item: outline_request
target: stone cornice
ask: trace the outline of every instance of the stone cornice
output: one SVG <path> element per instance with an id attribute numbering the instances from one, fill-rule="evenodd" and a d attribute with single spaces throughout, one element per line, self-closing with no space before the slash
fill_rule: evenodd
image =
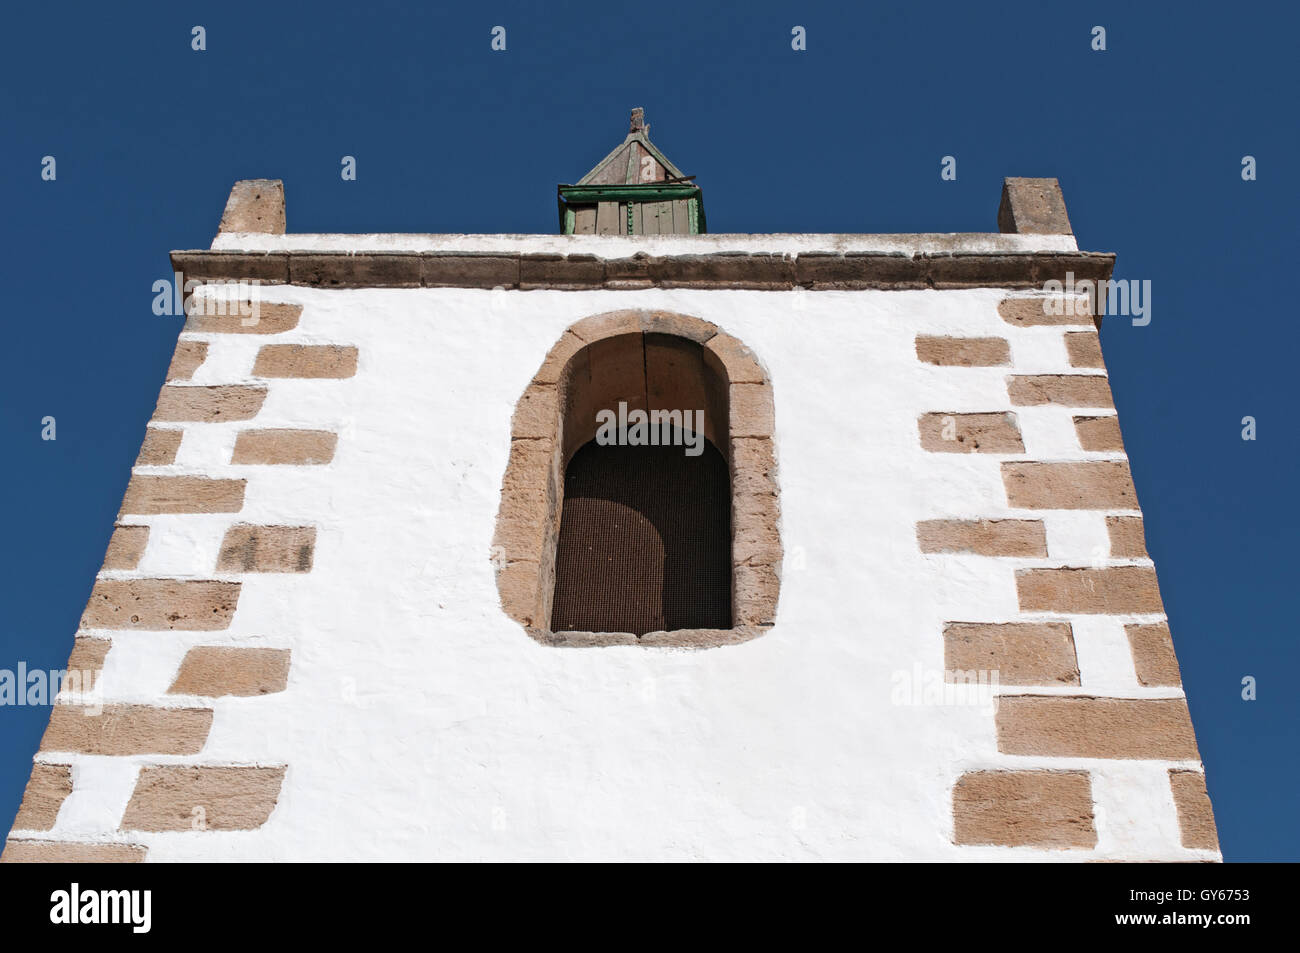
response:
<path id="1" fill-rule="evenodd" d="M 1037 288 L 1049 280 L 1107 280 L 1116 260 L 1113 253 L 1066 251 L 882 251 L 712 252 L 700 254 L 652 254 L 640 252 L 625 257 L 501 251 L 358 251 L 292 250 L 250 251 L 213 249 L 172 251 L 171 264 L 187 280 L 209 281 L 256 280 L 262 283 L 327 288 L 408 288 L 433 287 L 577 290 L 671 288 L 779 290 L 952 289 L 984 287 Z"/>

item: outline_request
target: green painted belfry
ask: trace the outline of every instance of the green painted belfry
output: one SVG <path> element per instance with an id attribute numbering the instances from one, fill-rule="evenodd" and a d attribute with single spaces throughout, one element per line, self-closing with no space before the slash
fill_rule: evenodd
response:
<path id="1" fill-rule="evenodd" d="M 602 160 L 575 185 L 558 185 L 558 198 L 561 232 L 565 234 L 618 234 L 622 235 L 701 234 L 706 232 L 701 189 L 691 181 L 695 176 L 685 176 L 650 142 L 642 108 L 632 109 L 629 132 L 625 140 Z"/>

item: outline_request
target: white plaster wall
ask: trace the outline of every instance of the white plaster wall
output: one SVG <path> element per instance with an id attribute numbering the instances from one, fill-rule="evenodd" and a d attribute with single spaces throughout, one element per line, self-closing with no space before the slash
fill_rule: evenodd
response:
<path id="1" fill-rule="evenodd" d="M 293 649 L 288 691 L 263 698 L 218 700 L 211 736 L 198 758 L 72 756 L 76 784 L 50 836 L 129 840 L 149 846 L 149 860 L 956 860 L 1218 857 L 1214 852 L 1182 850 L 1166 772 L 1174 763 L 1012 757 L 998 753 L 989 706 L 894 705 L 893 673 L 943 669 L 943 623 L 1019 619 L 1013 572 L 1030 565 L 1086 565 L 1108 556 L 1103 514 L 1009 510 L 996 455 L 931 454 L 920 449 L 916 419 L 924 412 L 1007 410 L 1006 368 L 942 368 L 919 363 L 913 345 L 917 333 L 1008 337 L 1017 372 L 1070 373 L 1060 328 L 1014 328 L 997 315 L 998 290 L 886 292 L 322 290 L 267 288 L 267 299 L 304 305 L 299 328 L 280 336 L 188 335 L 211 343 L 194 385 L 248 380 L 257 348 L 268 341 L 355 344 L 360 354 L 357 377 L 341 381 L 271 381 L 264 409 L 251 423 L 187 424 L 176 465 L 146 471 L 247 477 L 246 505 L 240 514 L 131 517 L 153 527 L 140 569 L 104 575 L 212 577 L 220 539 L 232 522 L 306 523 L 318 528 L 314 570 L 306 575 L 245 575 L 231 629 L 216 633 L 115 633 L 103 676 L 105 700 L 195 703 L 163 694 L 191 644 L 252 643 Z M 750 346 L 768 368 L 774 388 L 785 565 L 776 627 L 746 644 L 709 650 L 559 649 L 538 645 L 501 611 L 489 556 L 515 403 L 560 332 L 583 316 L 633 306 L 668 309 L 709 319 Z M 1093 770 L 1099 841 L 1096 853 L 953 846 L 951 787 L 964 770 L 1037 766 Z M 141 763 L 287 763 L 280 804 L 256 832 L 113 834 Z M 914 534 L 919 519 L 1010 515 L 1046 520 L 1049 560 L 921 555 Z M 1084 690 L 1147 698 L 1182 694 L 1136 684 L 1121 623 L 1160 619 L 1052 616 L 1074 622 Z M 313 467 L 229 466 L 235 432 L 248 426 L 335 428 L 341 433 L 333 464 Z M 1016 408 L 1031 459 L 1106 458 L 1077 450 L 1069 410 Z"/>

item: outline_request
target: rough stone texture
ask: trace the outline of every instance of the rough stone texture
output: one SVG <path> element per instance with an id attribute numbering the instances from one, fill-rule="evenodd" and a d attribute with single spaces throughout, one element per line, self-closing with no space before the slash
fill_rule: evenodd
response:
<path id="1" fill-rule="evenodd" d="M 88 843 L 64 841 L 18 840 L 10 838 L 6 843 L 0 863 L 137 863 L 145 861 L 146 849 L 138 845 L 111 843 Z"/>
<path id="2" fill-rule="evenodd" d="M 721 369 L 722 378 L 733 384 L 742 383 L 766 383 L 767 376 L 753 351 L 729 334 L 718 334 L 709 338 L 705 346 L 706 362 L 711 357 L 717 361 Z"/>
<path id="3" fill-rule="evenodd" d="M 93 691 L 102 670 L 105 658 L 112 644 L 110 639 L 82 636 L 78 636 L 74 641 L 74 645 L 69 657 L 66 668 L 68 675 L 64 678 L 61 688 L 77 692 Z"/>
<path id="4" fill-rule="evenodd" d="M 782 547 L 779 530 L 779 493 L 774 445 L 770 439 L 738 438 L 732 442 L 731 468 L 732 476 L 732 565 L 781 565 Z"/>
<path id="5" fill-rule="evenodd" d="M 516 439 L 541 439 L 552 440 L 555 436 L 559 423 L 559 407 L 557 385 L 534 383 L 528 386 L 516 405 L 512 420 L 512 436 Z"/>
<path id="6" fill-rule="evenodd" d="M 255 280 L 265 285 L 287 284 L 289 276 L 289 252 L 234 252 L 203 250 L 194 252 L 172 252 L 171 257 L 173 269 L 182 272 L 186 281 L 211 282 L 228 282 L 234 280 Z"/>
<path id="7" fill-rule="evenodd" d="M 799 286 L 813 290 L 876 289 L 1041 288 L 1047 280 L 1104 281 L 1111 277 L 1115 256 L 1110 253 L 1056 251 L 1018 252 L 803 252 L 796 259 L 784 254 L 719 252 L 699 255 L 647 256 L 603 259 L 588 255 L 445 252 L 237 252 L 204 249 L 171 252 L 172 268 L 201 281 L 225 281 L 256 278 L 268 284 L 284 283 L 316 287 L 411 287 L 415 285 L 489 288 L 513 286 L 517 275 L 520 289 L 576 290 L 663 287 L 779 290 Z"/>
<path id="8" fill-rule="evenodd" d="M 585 343 L 591 343 L 603 339 L 641 332 L 641 312 L 637 310 L 620 310 L 590 316 L 582 319 L 570 326 L 568 330 Z"/>
<path id="9" fill-rule="evenodd" d="M 929 520 L 918 522 L 916 530 L 918 543 L 923 553 L 970 553 L 989 556 L 1047 557 L 1045 525 L 1040 521 L 1004 519 L 1000 520 Z"/>
<path id="10" fill-rule="evenodd" d="M 117 580 L 101 579 L 96 581 L 81 622 L 82 628 L 208 631 L 228 628 L 238 600 L 241 583 L 235 582 L 196 580 L 140 579 Z"/>
<path id="11" fill-rule="evenodd" d="M 696 317 L 660 310 L 644 310 L 639 312 L 639 323 L 642 333 L 668 335 L 689 340 L 701 345 L 705 344 L 718 335 L 718 328 L 712 323 Z"/>
<path id="12" fill-rule="evenodd" d="M 168 693 L 211 697 L 234 696 L 256 696 L 281 692 L 286 688 L 290 662 L 290 651 L 286 649 L 252 647 L 196 646 L 187 652 Z"/>
<path id="13" fill-rule="evenodd" d="M 14 830 L 48 831 L 53 827 L 63 802 L 73 789 L 70 765 L 34 763 L 23 798 L 13 823 Z"/>
<path id="14" fill-rule="evenodd" d="M 121 509 L 121 514 L 204 513 L 226 513 L 237 512 L 242 508 L 246 481 L 242 479 L 215 479 L 197 476 L 164 476 L 134 474 L 129 482 Z"/>
<path id="15" fill-rule="evenodd" d="M 1073 234 L 1059 181 L 1053 178 L 1006 177 L 1004 182 L 998 217 L 999 231 L 1003 233 L 1034 234 Z"/>
<path id="16" fill-rule="evenodd" d="M 124 813 L 120 826 L 123 831 L 217 831 L 252 830 L 264 825 L 277 803 L 286 767 L 194 767 L 179 765 L 153 765 L 142 768 L 135 789 Z"/>
<path id="17" fill-rule="evenodd" d="M 733 565 L 780 565 L 782 548 L 778 527 L 780 510 L 779 497 L 775 494 L 746 493 L 733 495 L 732 556 Z"/>
<path id="18" fill-rule="evenodd" d="M 137 567 L 145 549 L 149 534 L 149 526 L 128 526 L 120 525 L 115 528 L 108 545 L 103 564 L 104 570 L 131 570 Z"/>
<path id="19" fill-rule="evenodd" d="M 936 412 L 922 415 L 917 421 L 922 449 L 933 452 L 972 453 L 1023 453 L 1024 446 L 1017 419 L 1014 413 L 954 413 Z M 952 439 L 945 439 L 945 433 L 951 434 Z"/>
<path id="20" fill-rule="evenodd" d="M 570 361 L 587 343 L 570 330 L 566 330 L 552 347 L 541 367 L 533 379 L 533 383 L 556 385 L 560 382 Z"/>
<path id="21" fill-rule="evenodd" d="M 240 385 L 195 386 L 169 385 L 162 387 L 153 418 L 157 422 L 218 422 L 247 420 L 255 416 L 261 408 L 267 392 L 264 387 Z"/>
<path id="22" fill-rule="evenodd" d="M 520 264 L 518 255 L 495 255 L 488 253 L 429 253 L 421 257 L 421 283 L 424 287 L 517 288 L 520 280 Z"/>
<path id="23" fill-rule="evenodd" d="M 247 313 L 249 309 L 245 307 L 242 313 L 226 305 L 225 310 L 232 313 L 219 314 L 207 304 L 207 299 L 201 299 L 188 314 L 184 329 L 187 332 L 249 334 L 277 334 L 297 327 L 302 310 L 300 305 L 266 303 L 258 301 L 256 314 Z"/>
<path id="24" fill-rule="evenodd" d="M 1091 614 L 1131 614 L 1164 612 L 1155 572 L 1150 567 L 1109 567 L 1096 569 L 1074 568 L 1020 570 L 1016 577 L 1020 608 L 1024 611 Z"/>
<path id="25" fill-rule="evenodd" d="M 279 378 L 339 379 L 352 377 L 356 374 L 358 354 L 356 347 L 333 345 L 284 345 L 264 345 L 259 351 L 253 369 L 253 375 L 258 377 Z"/>
<path id="26" fill-rule="evenodd" d="M 768 627 L 752 625 L 739 625 L 729 629 L 685 629 L 649 632 L 639 637 L 638 642 L 643 646 L 653 647 L 660 646 L 678 648 L 702 649 L 743 643 L 764 634 Z"/>
<path id="27" fill-rule="evenodd" d="M 1136 494 L 1127 461 L 1105 461 L 1053 462 L 1005 461 L 1002 465 L 1003 480 L 1009 505 L 1016 508 L 1041 509 L 1109 509 L 1138 510 Z"/>
<path id="28" fill-rule="evenodd" d="M 1117 451 L 1122 452 L 1124 448 L 1117 415 L 1094 417 L 1074 417 L 1073 420 L 1081 449 L 1088 451 Z"/>
<path id="29" fill-rule="evenodd" d="M 1202 772 L 1176 769 L 1169 772 L 1171 788 L 1178 815 L 1182 846 L 1191 849 L 1219 850 L 1219 844 L 1212 806 L 1206 788 L 1205 776 Z"/>
<path id="30" fill-rule="evenodd" d="M 277 572 L 300 573 L 311 572 L 316 534 L 315 527 L 291 526 L 262 526 L 238 523 L 227 530 L 220 548 L 216 571 L 232 573 L 246 572 Z"/>
<path id="31" fill-rule="evenodd" d="M 313 252 L 290 255 L 288 260 L 289 280 L 291 284 L 325 288 L 399 287 L 406 288 L 420 287 L 424 266 L 420 254 L 405 252 L 379 252 L 363 254 Z"/>
<path id="32" fill-rule="evenodd" d="M 729 629 L 685 629 L 649 632 L 639 636 L 632 633 L 567 631 L 557 632 L 529 627 L 528 634 L 542 645 L 561 648 L 581 648 L 623 646 L 700 649 L 743 643 L 764 634 L 769 628 L 765 626 L 739 625 Z"/>
<path id="33" fill-rule="evenodd" d="M 329 431 L 286 429 L 242 430 L 237 436 L 231 460 L 231 464 L 284 465 L 321 465 L 330 463 L 333 459 L 338 439 L 337 434 Z"/>
<path id="34" fill-rule="evenodd" d="M 1132 699 L 1073 696 L 1029 696 L 1005 695 L 997 700 L 996 722 L 999 751 L 1007 754 L 1061 757 L 1130 759 L 1199 760 L 1199 756 L 1186 703 L 1183 699 Z"/>
<path id="35" fill-rule="evenodd" d="M 918 360 L 935 365 L 970 367 L 999 366 L 1010 364 L 1010 351 L 1008 342 L 1004 338 L 990 337 L 968 338 L 921 335 L 916 337 L 915 344 Z"/>
<path id="36" fill-rule="evenodd" d="M 749 253 L 718 252 L 709 254 L 689 254 L 676 256 L 652 258 L 649 265 L 649 278 L 662 287 L 727 288 L 762 290 L 786 290 L 795 286 L 796 260 L 788 254 L 763 252 Z"/>
<path id="37" fill-rule="evenodd" d="M 1069 332 L 1065 334 L 1065 341 L 1067 352 L 1071 366 L 1083 368 L 1105 368 L 1098 332 L 1092 331 L 1086 332 Z"/>
<path id="38" fill-rule="evenodd" d="M 549 625 L 549 615 L 541 612 L 539 600 L 540 562 L 532 560 L 510 561 L 496 572 L 496 581 L 503 608 L 507 615 L 526 628 L 544 628 Z"/>
<path id="39" fill-rule="evenodd" d="M 1081 297 L 1049 296 L 1038 296 L 1005 297 L 998 305 L 998 314 L 1010 324 L 1023 327 L 1040 326 L 1095 326 L 1095 320 L 1091 312 L 1091 305 L 1087 298 Z"/>
<path id="40" fill-rule="evenodd" d="M 559 482 L 554 442 L 550 440 L 521 440 L 512 441 L 507 469 L 504 477 L 496 531 L 493 544 L 501 548 L 503 558 L 508 562 L 527 561 L 540 564 L 548 546 L 553 547 L 558 532 Z"/>
<path id="41" fill-rule="evenodd" d="M 953 790 L 954 839 L 957 844 L 1049 847 L 1053 848 L 1094 847 L 1096 843 L 1090 775 L 1085 771 L 982 771 L 963 774 Z"/>
<path id="42" fill-rule="evenodd" d="M 519 262 L 519 287 L 524 290 L 554 289 L 559 290 L 586 290 L 602 287 L 605 279 L 605 261 L 592 255 L 579 254 L 569 255 L 547 254 L 520 255 Z"/>
<path id="43" fill-rule="evenodd" d="M 747 626 L 751 625 L 768 626 L 773 625 L 779 595 L 780 583 L 778 568 L 770 565 L 751 565 L 743 564 L 734 566 L 733 585 L 733 613 L 735 626 Z"/>
<path id="44" fill-rule="evenodd" d="M 260 179 L 238 180 L 232 188 L 219 227 L 221 233 L 241 232 L 256 233 L 285 234 L 286 225 L 284 187 L 282 180 Z"/>
<path id="45" fill-rule="evenodd" d="M 731 384 L 729 391 L 730 413 L 730 434 L 733 439 L 743 437 L 771 437 L 774 431 L 775 421 L 772 388 L 766 384 Z"/>
<path id="46" fill-rule="evenodd" d="M 208 350 L 208 343 L 201 341 L 179 339 L 177 343 L 166 377 L 167 381 L 182 380 L 190 380 L 194 372 L 203 362 L 206 358 Z"/>
<path id="47" fill-rule="evenodd" d="M 50 722 L 41 743 L 41 751 L 74 752 L 98 755 L 124 755 L 157 754 L 185 755 L 196 754 L 201 750 L 211 727 L 213 711 L 207 708 L 164 708 L 132 704 L 105 704 L 99 714 L 91 714 L 95 709 L 75 705 L 57 704 L 52 706 Z"/>
<path id="48" fill-rule="evenodd" d="M 1009 377 L 1007 383 L 1009 396 L 1013 406 L 1034 406 L 1050 404 L 1070 407 L 1091 408 L 1107 408 L 1114 407 L 1107 377 L 1099 375 L 1029 375 Z"/>
<path id="49" fill-rule="evenodd" d="M 182 441 L 183 433 L 182 429 L 172 429 L 148 427 L 136 462 L 137 466 L 168 465 L 173 464 Z"/>
<path id="50" fill-rule="evenodd" d="M 1112 558 L 1144 558 L 1148 556 L 1145 544 L 1143 517 L 1113 516 L 1106 516 L 1106 523 L 1110 544 L 1110 554 Z"/>
<path id="51" fill-rule="evenodd" d="M 1145 686 L 1181 686 L 1181 675 L 1167 622 L 1149 624 L 1131 624 L 1125 626 L 1136 675 L 1139 683 Z"/>
<path id="52" fill-rule="evenodd" d="M 1010 685 L 1079 685 L 1079 673 L 1071 625 L 1061 622 L 988 624 L 951 622 L 945 625 L 945 670 L 950 671 L 998 672 L 998 683 Z"/>

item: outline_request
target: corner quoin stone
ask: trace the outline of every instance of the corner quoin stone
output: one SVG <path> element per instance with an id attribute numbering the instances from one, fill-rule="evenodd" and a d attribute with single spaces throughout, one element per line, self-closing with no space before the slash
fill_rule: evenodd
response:
<path id="1" fill-rule="evenodd" d="M 1053 296 L 1034 295 L 1004 298 L 998 305 L 999 316 L 1009 324 L 1025 327 L 1050 326 L 1082 326 L 1095 327 L 1095 320 L 1091 313 L 1091 305 L 1085 297 Z"/>
<path id="2" fill-rule="evenodd" d="M 228 628 L 239 598 L 240 583 L 223 581 L 156 579 L 96 580 L 81 622 L 83 628 L 96 629 L 213 631 Z"/>
<path id="3" fill-rule="evenodd" d="M 959 779 L 953 790 L 954 840 L 957 844 L 1067 848 L 1092 848 L 1097 841 L 1094 819 L 1090 774 L 1084 771 L 1031 770 L 1027 771 L 983 771 L 967 773 Z"/>
<path id="4" fill-rule="evenodd" d="M 73 788 L 70 766 L 65 764 L 48 764 L 34 763 L 13 827 L 18 830 L 48 831 L 53 827 L 62 804 Z"/>
<path id="5" fill-rule="evenodd" d="M 160 422 L 215 422 L 248 420 L 260 411 L 267 393 L 266 387 L 239 385 L 200 386 L 190 385 L 167 385 L 162 388 L 156 406 L 153 419 Z"/>
<path id="6" fill-rule="evenodd" d="M 969 338 L 920 335 L 915 338 L 915 347 L 918 358 L 921 362 L 942 366 L 975 367 L 1010 365 L 1010 349 L 1006 339 L 994 337 Z"/>
<path id="7" fill-rule="evenodd" d="M 1065 336 L 1065 341 L 1067 353 L 1071 366 L 1079 368 L 1087 368 L 1104 369 L 1105 366 L 1098 333 L 1094 331 L 1085 332 L 1068 332 Z"/>
<path id="8" fill-rule="evenodd" d="M 195 646 L 187 652 L 168 693 L 209 697 L 238 696 L 257 696 L 282 692 L 286 688 L 290 662 L 290 650 L 273 648 L 218 646 Z"/>
<path id="9" fill-rule="evenodd" d="M 925 414 L 917 420 L 922 449 L 932 452 L 967 453 L 1024 453 L 1024 444 L 1015 414 L 1007 412 L 997 413 L 954 413 L 935 412 Z"/>
<path id="10" fill-rule="evenodd" d="M 321 465 L 330 463 L 333 459 L 337 444 L 337 434 L 329 431 L 286 429 L 242 430 L 237 436 L 231 460 L 231 464 L 276 465 Z"/>
<path id="11" fill-rule="evenodd" d="M 208 350 L 208 343 L 201 341 L 180 339 L 177 343 L 166 377 L 167 381 L 180 380 L 190 381 L 194 372 L 205 361 Z"/>
<path id="12" fill-rule="evenodd" d="M 1080 685 L 1080 680 L 1071 624 L 1062 622 L 988 624 L 951 622 L 944 626 L 945 670 L 950 671 L 998 671 L 1000 683 L 1014 685 Z"/>
<path id="13" fill-rule="evenodd" d="M 1127 461 L 1051 462 L 1007 461 L 1002 464 L 1002 476 L 1009 505 L 1014 508 L 1035 509 L 1109 509 L 1138 510 L 1136 494 Z"/>
<path id="14" fill-rule="evenodd" d="M 1145 544 L 1143 517 L 1107 516 L 1106 523 L 1110 545 L 1110 554 L 1112 558 L 1144 558 L 1148 556 Z"/>
<path id="15" fill-rule="evenodd" d="M 211 313 L 207 310 L 193 310 L 189 312 L 183 330 L 187 332 L 267 335 L 280 333 L 297 328 L 302 309 L 300 305 L 259 302 L 256 316 L 252 315 L 246 306 L 241 314 L 238 309 L 227 306 L 225 314 Z"/>
<path id="16" fill-rule="evenodd" d="M 142 768 L 119 828 L 124 831 L 216 831 L 253 830 L 264 825 L 277 803 L 286 769 L 282 766 L 268 767 L 196 767 L 181 765 L 153 765 Z M 202 826 L 196 827 L 196 808 L 202 808 Z"/>
<path id="17" fill-rule="evenodd" d="M 111 639 L 79 635 L 74 640 L 74 645 L 68 659 L 65 679 L 63 685 L 81 691 L 93 690 L 101 672 L 107 655 L 112 646 Z M 77 673 L 80 680 L 80 686 L 69 686 L 73 673 Z"/>
<path id="18" fill-rule="evenodd" d="M 1215 850 L 1219 849 L 1217 830 L 1203 772 L 1188 770 L 1171 770 L 1169 774 L 1172 792 L 1179 822 L 1181 843 L 1184 848 Z"/>
<path id="19" fill-rule="evenodd" d="M 1200 760 L 1187 707 L 1184 699 L 1140 699 L 1079 696 L 1039 696 L 1005 695 L 997 699 L 996 723 L 998 750 L 1005 754 L 1056 757 L 1169 760 Z"/>
<path id="20" fill-rule="evenodd" d="M 1181 684 L 1181 675 L 1167 622 L 1149 624 L 1131 624 L 1125 626 L 1136 675 L 1140 684 L 1144 686 L 1177 686 Z"/>
<path id="21" fill-rule="evenodd" d="M 990 556 L 1044 557 L 1048 556 L 1045 528 L 1041 521 L 1009 519 L 991 520 L 940 520 L 918 521 L 916 529 L 918 543 L 923 553 L 967 553 Z"/>
<path id="22" fill-rule="evenodd" d="M 183 433 L 182 429 L 147 427 L 144 439 L 136 461 L 136 466 L 161 465 L 169 465 L 174 463 L 182 441 Z"/>
<path id="23" fill-rule="evenodd" d="M 1107 376 L 1078 374 L 1074 375 L 1022 375 L 1009 377 L 1007 381 L 1008 392 L 1012 406 L 1030 406 L 1053 405 L 1083 408 L 1110 408 L 1114 406 Z"/>
<path id="24" fill-rule="evenodd" d="M 129 482 L 123 501 L 120 515 L 180 514 L 191 513 L 228 513 L 239 512 L 243 505 L 246 481 L 242 479 L 220 479 L 195 476 L 170 476 L 134 474 Z"/>
<path id="25" fill-rule="evenodd" d="M 1118 566 L 1102 568 L 1056 568 L 1019 570 L 1016 576 L 1019 603 L 1022 611 L 1089 614 L 1150 614 L 1164 612 L 1154 568 Z"/>
<path id="26" fill-rule="evenodd" d="M 1086 451 L 1108 452 L 1107 451 L 1123 452 L 1124 448 L 1117 415 L 1092 417 L 1074 417 L 1073 420 L 1080 447 Z"/>
<path id="27" fill-rule="evenodd" d="M 139 845 L 115 843 L 91 843 L 67 841 L 27 840 L 9 838 L 0 857 L 0 863 L 137 863 L 145 861 L 146 849 Z"/>
<path id="28" fill-rule="evenodd" d="M 233 573 L 270 572 L 307 573 L 312 569 L 316 534 L 315 528 L 307 526 L 262 526 L 247 524 L 239 524 L 229 528 L 224 537 L 219 553 L 216 571 Z"/>
<path id="29" fill-rule="evenodd" d="M 111 537 L 103 562 L 103 570 L 131 570 L 137 568 L 146 546 L 149 535 L 150 527 L 141 525 L 117 525 Z"/>
<path id="30" fill-rule="evenodd" d="M 214 716 L 211 708 L 166 708 L 133 704 L 105 704 L 99 714 L 93 714 L 81 705 L 55 704 L 52 708 L 50 721 L 39 750 L 104 755 L 129 755 L 152 754 L 183 755 L 198 754 L 206 741 Z"/>
<path id="31" fill-rule="evenodd" d="M 277 378 L 339 379 L 352 377 L 356 374 L 358 353 L 356 347 L 332 345 L 286 345 L 265 345 L 259 350 L 252 373 L 254 377 Z"/>

